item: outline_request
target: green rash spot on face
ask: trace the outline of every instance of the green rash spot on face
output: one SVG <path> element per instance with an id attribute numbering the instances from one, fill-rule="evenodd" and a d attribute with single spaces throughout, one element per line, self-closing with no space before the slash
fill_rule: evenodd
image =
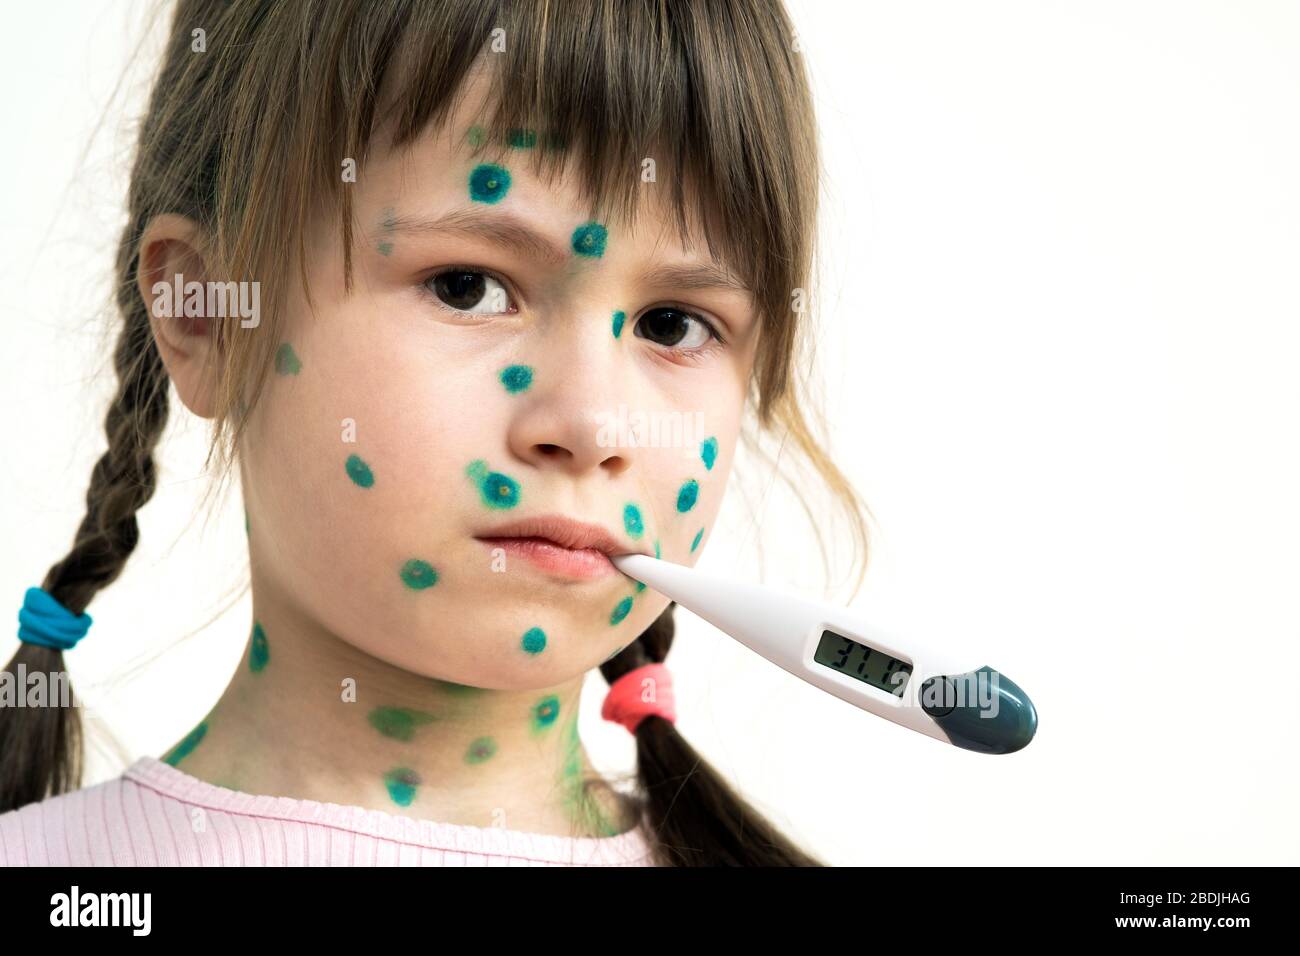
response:
<path id="1" fill-rule="evenodd" d="M 611 626 L 615 626 L 625 619 L 633 606 L 633 596 L 627 596 L 622 599 L 612 612 L 610 618 L 610 622 Z"/>
<path id="2" fill-rule="evenodd" d="M 419 590 L 433 586 L 438 581 L 438 575 L 436 571 L 428 562 L 418 559 L 410 559 L 401 569 L 400 576 L 405 585 L 410 589 Z"/>
<path id="3" fill-rule="evenodd" d="M 548 695 L 535 705 L 532 710 L 532 717 L 534 729 L 543 729 L 552 726 L 559 714 L 560 702 L 558 697 L 554 695 Z"/>
<path id="4" fill-rule="evenodd" d="M 612 327 L 613 335 L 616 339 L 620 337 L 626 316 L 625 312 L 621 310 L 613 313 L 612 322 Z"/>
<path id="5" fill-rule="evenodd" d="M 595 222 L 588 222 L 578 227 L 572 235 L 571 243 L 573 251 L 578 255 L 586 257 L 597 258 L 601 257 L 605 250 L 608 233 L 604 226 Z"/>
<path id="6" fill-rule="evenodd" d="M 637 581 L 635 588 L 636 592 L 639 593 L 644 590 L 646 586 L 643 582 Z"/>
<path id="7" fill-rule="evenodd" d="M 497 752 L 497 744 L 491 736 L 476 738 L 470 745 L 465 755 L 465 763 L 474 764 L 482 763 L 492 757 Z"/>
<path id="8" fill-rule="evenodd" d="M 390 256 L 393 250 L 393 243 L 385 240 L 386 241 L 380 241 L 377 245 L 377 251 L 382 255 L 386 257 Z"/>
<path id="9" fill-rule="evenodd" d="M 418 774 L 409 768 L 394 768 L 385 774 L 384 779 L 385 785 L 392 800 L 400 806 L 409 806 L 414 800 L 417 787 L 422 781 Z"/>
<path id="10" fill-rule="evenodd" d="M 532 384 L 533 369 L 525 365 L 511 365 L 500 372 L 500 380 L 508 392 L 516 393 L 526 390 Z"/>
<path id="11" fill-rule="evenodd" d="M 701 458 L 705 465 L 707 470 L 711 470 L 715 462 L 718 451 L 718 443 L 716 437 L 709 437 L 702 442 L 701 449 Z"/>
<path id="12" fill-rule="evenodd" d="M 547 639 L 543 629 L 534 626 L 524 633 L 521 641 L 521 645 L 524 651 L 533 655 L 540 653 L 546 647 Z"/>
<path id="13" fill-rule="evenodd" d="M 386 207 L 382 213 L 380 226 L 385 231 L 391 231 L 396 225 L 396 216 L 394 207 Z"/>
<path id="14" fill-rule="evenodd" d="M 690 511 L 696 503 L 699 489 L 698 482 L 694 479 L 688 479 L 681 487 L 678 494 L 676 506 L 679 513 L 684 513 Z"/>
<path id="15" fill-rule="evenodd" d="M 690 549 L 692 553 L 695 551 L 703 537 L 704 531 L 702 527 L 697 533 L 692 542 Z"/>
<path id="16" fill-rule="evenodd" d="M 507 193 L 511 184 L 510 173 L 502 167 L 494 164 L 479 164 L 471 173 L 469 179 L 469 195 L 472 200 L 492 204 L 499 202 Z"/>
<path id="17" fill-rule="evenodd" d="M 372 727 L 387 737 L 404 741 L 409 741 L 413 739 L 417 726 L 429 723 L 435 719 L 433 715 L 412 709 L 393 707 L 377 707 L 368 714 L 368 720 Z"/>
<path id="18" fill-rule="evenodd" d="M 348 475 L 355 484 L 362 488 L 371 488 L 374 483 L 374 475 L 369 466 L 357 454 L 351 454 L 345 462 L 345 469 Z"/>
<path id="19" fill-rule="evenodd" d="M 537 142 L 537 135 L 535 131 L 527 129 L 513 128 L 507 131 L 506 140 L 507 144 L 512 148 L 525 149 L 533 148 Z"/>
<path id="20" fill-rule="evenodd" d="M 640 538 L 644 532 L 644 526 L 640 509 L 633 503 L 627 503 L 624 508 L 623 517 L 625 529 L 628 535 L 634 539 Z"/>
<path id="21" fill-rule="evenodd" d="M 275 355 L 275 371 L 281 375 L 292 374 L 297 375 L 301 369 L 301 363 L 290 343 L 286 342 L 280 345 Z"/>
<path id="22" fill-rule="evenodd" d="M 486 133 L 482 127 L 477 125 L 469 127 L 467 131 L 466 136 L 466 140 L 472 147 L 476 149 L 482 146 L 486 140 Z"/>
<path id="23" fill-rule="evenodd" d="M 252 642 L 250 651 L 249 664 L 250 670 L 255 673 L 260 672 L 264 669 L 269 661 L 269 645 L 264 631 L 260 623 L 255 622 L 252 631 Z"/>
<path id="24" fill-rule="evenodd" d="M 206 720 L 198 724 L 175 748 L 164 757 L 164 761 L 174 767 L 185 757 L 190 754 L 204 737 L 208 729 Z"/>
<path id="25" fill-rule="evenodd" d="M 655 557 L 660 560 L 661 557 L 660 544 L 657 539 L 655 542 Z"/>
<path id="26" fill-rule="evenodd" d="M 483 460 L 475 460 L 466 467 L 466 474 L 478 487 L 484 504 L 493 509 L 503 510 L 515 507 L 520 501 L 520 486 L 515 480 L 501 473 L 490 471 Z"/>

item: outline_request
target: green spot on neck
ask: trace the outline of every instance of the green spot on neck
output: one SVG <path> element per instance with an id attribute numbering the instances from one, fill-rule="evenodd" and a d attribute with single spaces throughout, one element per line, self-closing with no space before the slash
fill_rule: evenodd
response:
<path id="1" fill-rule="evenodd" d="M 559 715 L 560 703 L 558 696 L 554 695 L 548 695 L 536 704 L 532 710 L 533 728 L 539 730 L 552 726 Z"/>
<path id="2" fill-rule="evenodd" d="M 301 363 L 290 343 L 286 342 L 280 345 L 275 355 L 275 369 L 277 373 L 282 375 L 299 373 L 301 369 Z"/>
<path id="3" fill-rule="evenodd" d="M 249 660 L 250 670 L 255 673 L 260 672 L 264 669 L 269 661 L 269 645 L 264 630 L 260 624 L 255 622 L 252 631 L 252 637 Z"/>
<path id="4" fill-rule="evenodd" d="M 411 709 L 385 706 L 373 709 L 368 715 L 368 720 L 372 727 L 387 737 L 404 741 L 411 741 L 418 726 L 432 722 L 435 718 L 431 714 Z"/>
<path id="5" fill-rule="evenodd" d="M 402 767 L 389 770 L 384 777 L 385 785 L 392 800 L 400 806 L 409 806 L 414 800 L 418 785 L 422 782 L 420 777 L 413 769 Z"/>
<path id="6" fill-rule="evenodd" d="M 491 736 L 483 736 L 472 741 L 465 755 L 465 762 L 472 764 L 482 763 L 492 757 L 497 752 L 497 744 Z"/>
<path id="7" fill-rule="evenodd" d="M 189 734 L 164 757 L 164 761 L 174 767 L 185 757 L 191 753 L 206 734 L 208 726 L 204 720 L 198 724 Z"/>

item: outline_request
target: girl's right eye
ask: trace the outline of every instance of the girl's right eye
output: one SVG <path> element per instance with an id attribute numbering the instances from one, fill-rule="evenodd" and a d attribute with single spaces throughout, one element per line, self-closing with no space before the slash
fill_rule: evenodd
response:
<path id="1" fill-rule="evenodd" d="M 491 274 L 475 269 L 455 267 L 432 276 L 423 283 L 440 301 L 452 310 L 465 313 L 491 315 L 506 314 L 512 311 L 509 294 L 502 282 Z"/>

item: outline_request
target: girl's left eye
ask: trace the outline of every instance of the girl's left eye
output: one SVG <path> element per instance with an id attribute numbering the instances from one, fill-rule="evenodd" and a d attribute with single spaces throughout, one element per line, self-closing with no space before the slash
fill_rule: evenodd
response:
<path id="1" fill-rule="evenodd" d="M 508 314 L 511 310 L 509 293 L 501 281 L 482 271 L 457 267 L 439 273 L 424 281 L 425 286 L 443 303 L 453 310 L 474 314 Z M 483 306 L 487 311 L 481 311 L 477 306 Z"/>
<path id="2" fill-rule="evenodd" d="M 638 337 L 647 338 L 675 352 L 697 352 L 706 350 L 714 340 L 721 343 L 721 337 L 707 320 L 690 312 L 673 307 L 656 307 L 647 311 L 636 322 L 635 333 Z"/>

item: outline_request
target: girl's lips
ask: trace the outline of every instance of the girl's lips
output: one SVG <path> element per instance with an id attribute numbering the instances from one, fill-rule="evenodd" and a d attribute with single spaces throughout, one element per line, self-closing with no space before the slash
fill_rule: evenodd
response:
<path id="1" fill-rule="evenodd" d="M 479 539 L 490 548 L 502 548 L 508 553 L 524 558 L 539 568 L 550 573 L 571 578 L 586 579 L 619 573 L 605 553 L 594 548 L 570 549 L 541 537 L 484 537 Z"/>

